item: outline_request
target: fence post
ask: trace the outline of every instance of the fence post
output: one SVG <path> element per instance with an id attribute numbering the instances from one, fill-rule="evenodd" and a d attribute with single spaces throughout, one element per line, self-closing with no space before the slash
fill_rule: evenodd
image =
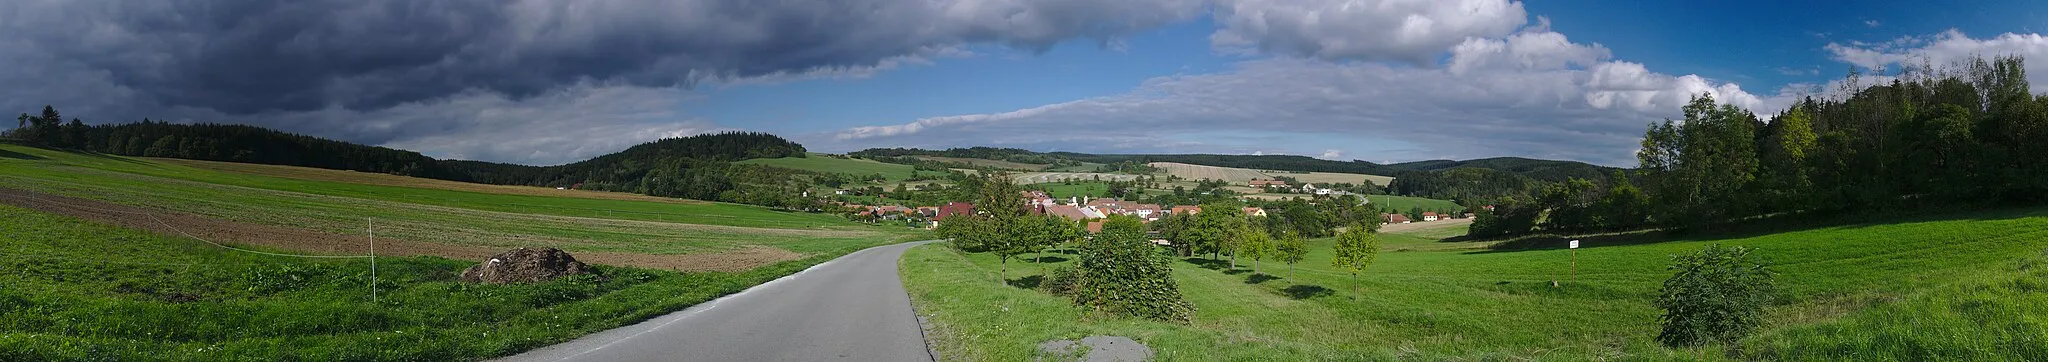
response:
<path id="1" fill-rule="evenodd" d="M 369 225 L 369 235 L 371 271 L 372 280 L 371 287 L 373 299 L 373 304 L 378 302 L 378 296 L 376 258 L 376 251 L 374 237 L 374 218 L 367 218 Z"/>

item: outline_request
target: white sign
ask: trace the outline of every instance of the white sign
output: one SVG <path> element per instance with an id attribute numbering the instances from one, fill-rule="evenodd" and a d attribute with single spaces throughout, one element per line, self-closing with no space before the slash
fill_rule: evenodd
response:
<path id="1" fill-rule="evenodd" d="M 1569 244 L 1569 248 L 1574 249 L 1579 248 L 1580 242 L 1579 244 L 1579 240 L 1571 240 Z"/>

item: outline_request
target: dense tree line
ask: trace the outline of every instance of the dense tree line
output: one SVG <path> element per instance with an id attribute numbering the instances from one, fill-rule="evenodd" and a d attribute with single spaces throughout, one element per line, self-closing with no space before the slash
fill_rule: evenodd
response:
<path id="1" fill-rule="evenodd" d="M 87 125 L 75 118 L 65 124 L 55 107 L 46 107 L 39 115 L 20 114 L 20 127 L 8 132 L 6 136 L 37 146 L 129 156 L 158 157 L 296 166 L 379 173 L 477 183 L 557 187 L 641 193 L 650 195 L 733 202 L 798 209 L 818 209 L 814 201 L 799 196 L 809 185 L 826 179 L 844 182 L 844 176 L 732 163 L 752 158 L 805 157 L 805 149 L 799 144 L 765 133 L 734 132 L 658 140 L 581 162 L 555 166 L 535 166 L 460 160 L 437 160 L 415 152 L 350 143 L 244 125 L 210 124 L 177 124 L 148 120 L 125 124 Z"/>
<path id="2" fill-rule="evenodd" d="M 1571 232 L 1658 227 L 1693 229 L 1759 216 L 1913 210 L 1933 206 L 2009 204 L 2032 204 L 2048 200 L 2048 141 L 2048 95 L 2031 95 L 2021 58 L 2003 57 L 1942 68 L 1914 67 L 1881 84 L 1862 85 L 1861 75 L 1852 73 L 1835 99 L 1805 99 L 1766 120 L 1746 110 L 1699 95 L 1683 108 L 1683 119 L 1652 124 L 1645 133 L 1636 174 L 1611 176 L 1606 184 L 1580 179 L 1544 186 L 1535 198 L 1502 197 L 1472 225 L 1474 235 L 1511 235 L 1536 230 Z"/>

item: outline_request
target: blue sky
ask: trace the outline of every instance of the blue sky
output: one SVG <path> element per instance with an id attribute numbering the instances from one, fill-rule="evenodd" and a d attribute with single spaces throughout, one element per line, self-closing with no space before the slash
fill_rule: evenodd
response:
<path id="1" fill-rule="evenodd" d="M 162 120 L 253 124 L 320 136 L 413 150 L 439 157 L 536 164 L 572 162 L 660 138 L 732 130 L 771 131 L 827 153 L 877 147 L 1018 147 L 1049 152 L 1291 154 L 1382 162 L 1517 156 L 1629 166 L 1644 124 L 1678 116 L 1678 106 L 1697 93 L 1768 116 L 1803 96 L 1823 96 L 1851 67 L 1896 69 L 1901 62 L 1946 64 L 1985 54 L 2048 58 L 2046 5 L 2028 1 L 1928 2 L 1635 2 L 1464 0 L 841 0 L 806 2 L 616 0 L 598 3 L 556 0 L 421 3 L 389 0 L 290 5 L 258 0 L 216 0 L 168 3 L 34 0 L 0 4 L 0 62 L 0 82 L 52 86 L 0 89 L 0 106 L 27 111 L 51 103 L 92 123 Z M 2035 77 L 2048 76 L 2048 60 L 2030 64 Z"/>

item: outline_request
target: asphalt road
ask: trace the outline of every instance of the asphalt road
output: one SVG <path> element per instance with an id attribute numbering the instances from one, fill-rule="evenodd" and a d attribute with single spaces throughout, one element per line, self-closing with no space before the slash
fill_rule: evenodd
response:
<path id="1" fill-rule="evenodd" d="M 931 361 L 922 332 L 898 275 L 897 261 L 906 249 L 929 242 L 917 242 L 876 247 L 862 250 L 750 289 L 634 325 L 613 329 L 506 358 L 502 361 L 805 361 L 828 360 L 869 361 Z"/>

